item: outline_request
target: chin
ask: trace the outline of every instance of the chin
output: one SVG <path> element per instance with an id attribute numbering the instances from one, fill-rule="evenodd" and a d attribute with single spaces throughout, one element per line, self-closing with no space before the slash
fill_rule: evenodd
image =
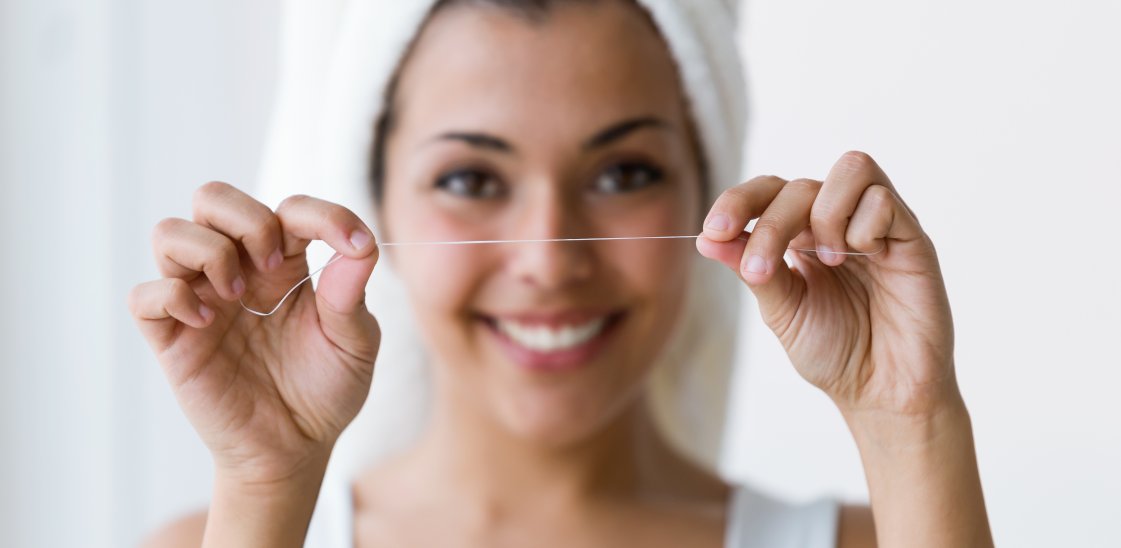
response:
<path id="1" fill-rule="evenodd" d="M 565 386 L 524 386 L 510 390 L 492 399 L 493 411 L 501 424 L 517 438 L 545 447 L 559 448 L 578 445 L 608 428 L 636 401 L 640 383 L 627 383 L 631 388 L 607 382 L 603 379 L 589 379 L 589 383 L 569 383 Z"/>

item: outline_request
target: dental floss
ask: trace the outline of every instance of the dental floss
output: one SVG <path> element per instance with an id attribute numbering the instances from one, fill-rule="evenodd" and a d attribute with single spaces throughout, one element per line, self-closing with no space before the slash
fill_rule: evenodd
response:
<path id="1" fill-rule="evenodd" d="M 610 237 L 564 238 L 552 239 L 481 240 L 441 241 L 393 242 L 377 243 L 377 247 L 441 245 L 467 245 L 521 243 L 539 243 L 562 242 L 639 240 L 678 239 L 696 239 L 701 235 L 672 235 L 668 236 Z M 269 312 L 262 312 L 250 308 L 239 298 L 239 302 L 244 310 L 260 317 L 267 317 L 273 315 L 299 287 L 320 272 L 344 256 L 337 255 L 322 266 L 309 274 L 293 286 Z M 886 245 L 872 253 L 854 252 L 832 252 L 838 255 L 867 256 L 878 254 L 884 250 Z M 797 248 L 788 248 L 788 250 L 817 253 L 817 249 Z M 743 235 L 736 239 L 746 239 Z"/>

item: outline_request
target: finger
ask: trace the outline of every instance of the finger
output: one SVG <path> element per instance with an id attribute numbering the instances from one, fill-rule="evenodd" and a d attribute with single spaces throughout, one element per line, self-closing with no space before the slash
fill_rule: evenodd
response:
<path id="1" fill-rule="evenodd" d="M 333 203 L 303 195 L 296 195 L 286 199 L 281 203 L 276 212 L 282 231 L 284 256 L 292 256 L 303 252 L 312 240 L 322 240 L 336 251 L 348 257 L 357 259 L 367 257 L 375 251 L 376 247 L 373 235 L 369 228 L 349 209 Z"/>
<path id="2" fill-rule="evenodd" d="M 837 266 L 844 262 L 847 249 L 845 238 L 847 228 L 865 189 L 873 185 L 880 185 L 887 189 L 892 189 L 891 182 L 883 171 L 869 155 L 858 151 L 851 151 L 842 155 L 832 167 L 813 206 L 811 214 L 811 222 L 817 242 L 817 258 L 826 265 Z"/>
<path id="3" fill-rule="evenodd" d="M 153 233 L 153 247 L 158 267 L 165 277 L 191 279 L 203 272 L 221 298 L 232 301 L 241 297 L 245 290 L 245 280 L 241 272 L 240 258 L 235 244 L 227 237 L 210 229 L 182 219 L 170 218 L 158 222 Z"/>
<path id="4" fill-rule="evenodd" d="M 783 179 L 773 176 L 759 176 L 725 191 L 717 198 L 706 219 L 703 234 L 712 241 L 728 241 L 741 235 L 748 223 L 763 212 L 787 182 Z"/>
<path id="5" fill-rule="evenodd" d="M 815 250 L 816 238 L 811 227 L 807 226 L 790 242 L 790 248 L 800 250 Z"/>
<path id="6" fill-rule="evenodd" d="M 810 210 L 823 183 L 810 179 L 798 179 L 788 182 L 759 218 L 748 241 L 740 263 L 741 274 L 750 285 L 761 285 L 771 281 L 772 275 L 779 274 L 786 268 L 783 257 L 790 246 L 791 241 L 809 226 Z"/>
<path id="7" fill-rule="evenodd" d="M 380 332 L 377 322 L 367 308 L 365 289 L 379 256 L 376 247 L 374 252 L 360 259 L 342 258 L 323 271 L 316 289 L 316 302 L 322 328 L 326 336 L 338 347 L 362 361 L 372 363 L 376 357 L 380 341 Z"/>
<path id="8" fill-rule="evenodd" d="M 283 260 L 280 225 L 275 215 L 269 208 L 233 186 L 220 182 L 211 182 L 201 186 L 195 193 L 193 204 L 193 218 L 196 223 L 214 230 L 242 244 L 257 269 L 263 272 L 269 272 L 278 267 Z"/>
<path id="9" fill-rule="evenodd" d="M 817 180 L 797 179 L 788 183 L 761 216 L 753 229 L 741 257 L 739 274 L 757 298 L 762 315 L 770 326 L 785 313 L 791 300 L 796 297 L 795 275 L 784 260 L 784 255 L 792 240 L 803 232 L 809 223 L 810 209 L 821 185 Z"/>
<path id="10" fill-rule="evenodd" d="M 131 290 L 128 297 L 129 310 L 145 336 L 157 351 L 162 351 L 170 342 L 180 322 L 194 328 L 205 328 L 214 318 L 214 312 L 202 302 L 191 288 L 189 283 L 179 278 L 166 278 L 139 284 Z"/>
<path id="11" fill-rule="evenodd" d="M 859 201 L 845 234 L 845 241 L 848 246 L 862 253 L 875 253 L 885 248 L 889 240 L 900 243 L 909 243 L 923 240 L 922 229 L 896 193 L 885 187 L 876 184 L 866 188 Z"/>
<path id="12" fill-rule="evenodd" d="M 734 272 L 738 273 L 742 257 L 750 234 L 745 233 L 732 240 L 723 242 L 710 239 L 702 233 L 697 240 L 697 249 L 704 256 L 722 263 Z M 815 251 L 815 239 L 811 227 L 805 227 L 790 243 L 789 248 L 804 251 Z"/>
<path id="13" fill-rule="evenodd" d="M 740 261 L 748 239 L 747 237 L 738 237 L 728 241 L 719 241 L 711 239 L 703 233 L 697 239 L 696 245 L 699 253 L 704 257 L 715 260 L 724 265 L 734 272 L 738 274 Z"/>

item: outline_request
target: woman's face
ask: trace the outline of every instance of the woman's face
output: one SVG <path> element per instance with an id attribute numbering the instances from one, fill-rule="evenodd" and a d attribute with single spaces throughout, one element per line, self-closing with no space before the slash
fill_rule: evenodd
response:
<path id="1" fill-rule="evenodd" d="M 429 21 L 403 68 L 395 98 L 395 123 L 386 145 L 385 184 L 381 206 L 384 234 L 394 241 L 536 239 L 698 234 L 701 184 L 676 68 L 664 43 L 636 6 L 620 1 L 558 5 L 541 21 L 531 21 L 498 8 L 468 4 L 443 9 Z M 640 394 L 642 383 L 680 314 L 694 248 L 692 240 L 646 240 L 388 248 L 386 254 L 406 284 L 423 334 L 435 359 L 441 386 L 519 436 L 550 444 L 574 443 L 605 425 Z"/>

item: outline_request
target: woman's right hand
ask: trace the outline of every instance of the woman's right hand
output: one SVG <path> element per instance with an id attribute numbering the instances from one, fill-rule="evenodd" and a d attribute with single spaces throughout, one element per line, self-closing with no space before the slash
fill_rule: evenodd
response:
<path id="1" fill-rule="evenodd" d="M 365 287 L 379 256 L 372 233 L 354 213 L 339 205 L 305 196 L 289 197 L 274 211 L 230 185 L 210 182 L 194 193 L 193 220 L 165 219 L 156 226 L 153 237 L 154 253 L 163 278 L 135 286 L 129 297 L 129 309 L 158 358 L 181 407 L 213 455 L 218 472 L 251 484 L 283 482 L 313 464 L 325 463 L 337 437 L 358 412 L 368 395 L 380 340 L 379 326 L 365 306 Z M 243 310 L 238 298 L 256 310 L 270 311 L 287 291 L 309 273 L 305 250 L 311 240 L 322 240 L 343 256 L 322 272 L 316 289 L 306 282 L 272 316 L 260 317 Z"/>

